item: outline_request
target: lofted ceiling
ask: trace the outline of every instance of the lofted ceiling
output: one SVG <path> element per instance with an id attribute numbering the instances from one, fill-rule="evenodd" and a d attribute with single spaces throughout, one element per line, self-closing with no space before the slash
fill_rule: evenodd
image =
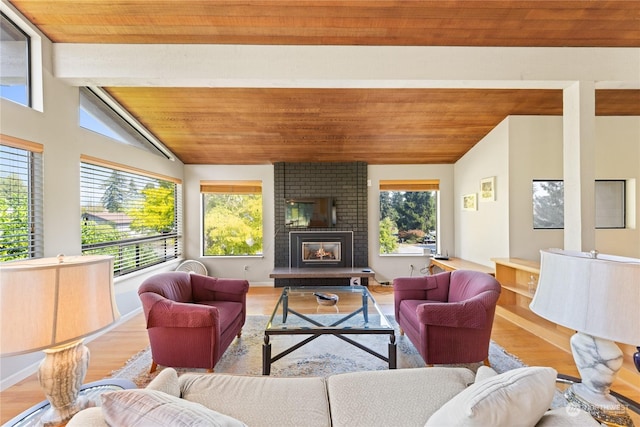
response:
<path id="1" fill-rule="evenodd" d="M 267 164 L 277 162 L 307 162 L 362 161 L 372 164 L 454 163 L 508 115 L 562 115 L 563 94 L 561 89 L 373 88 L 138 87 L 110 86 L 104 89 L 186 164 Z M 640 47 L 640 1 L 560 1 L 384 1 L 368 0 L 336 1 L 272 0 L 258 1 L 162 0 L 58 0 L 54 1 L 14 0 L 9 2 L 55 43 L 312 45 L 388 46 L 555 47 Z M 596 90 L 596 115 L 640 115 L 640 90 Z"/>

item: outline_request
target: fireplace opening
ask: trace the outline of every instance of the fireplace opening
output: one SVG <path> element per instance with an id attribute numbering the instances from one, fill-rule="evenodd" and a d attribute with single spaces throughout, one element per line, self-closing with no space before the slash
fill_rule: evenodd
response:
<path id="1" fill-rule="evenodd" d="M 316 262 L 341 261 L 341 242 L 302 242 L 302 253 L 303 261 L 308 262 Z"/>
<path id="2" fill-rule="evenodd" d="M 290 266 L 297 268 L 332 267 L 353 267 L 353 232 L 309 232 L 301 231 L 299 232 L 290 232 Z"/>

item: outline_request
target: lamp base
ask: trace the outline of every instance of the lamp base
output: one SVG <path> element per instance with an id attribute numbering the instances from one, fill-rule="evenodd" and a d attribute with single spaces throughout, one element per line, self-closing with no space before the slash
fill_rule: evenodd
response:
<path id="1" fill-rule="evenodd" d="M 67 345 L 45 350 L 45 358 L 38 369 L 38 379 L 45 394 L 51 405 L 41 417 L 40 423 L 47 427 L 60 425 L 66 423 L 76 413 L 91 405 L 85 398 L 79 398 L 79 393 L 87 371 L 89 359 L 89 351 L 83 344 L 82 339 Z"/>
<path id="2" fill-rule="evenodd" d="M 136 384 L 128 380 L 117 378 L 111 378 L 83 385 L 79 393 L 80 397 L 90 402 L 90 406 L 99 406 L 101 403 L 101 396 L 103 393 L 128 389 L 133 389 L 137 388 Z M 50 407 L 50 403 L 47 399 L 30 408 L 3 424 L 3 427 L 37 427 L 43 424 L 42 418 Z"/>
<path id="3" fill-rule="evenodd" d="M 580 397 L 579 393 L 581 384 L 574 384 L 565 391 L 564 396 L 567 400 L 570 406 L 574 406 L 579 408 L 590 414 L 594 418 L 605 425 L 612 426 L 634 427 L 634 423 L 623 404 L 611 406 L 602 407 L 595 405 Z"/>
<path id="4" fill-rule="evenodd" d="M 611 425 L 630 426 L 634 425 L 624 406 L 614 397 L 610 393 L 610 388 L 623 363 L 623 353 L 613 341 L 599 338 L 584 333 L 578 332 L 571 337 L 570 342 L 574 359 L 582 380 L 580 384 L 574 384 L 565 392 L 565 396 L 569 402 L 583 409 L 595 418 Z"/>

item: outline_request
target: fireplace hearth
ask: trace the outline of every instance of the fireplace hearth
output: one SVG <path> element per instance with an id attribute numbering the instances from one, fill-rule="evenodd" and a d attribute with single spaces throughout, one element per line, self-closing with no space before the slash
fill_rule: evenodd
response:
<path id="1" fill-rule="evenodd" d="M 292 231 L 289 238 L 290 248 L 290 267 L 297 268 L 318 268 L 353 267 L 353 232 L 325 231 Z"/>

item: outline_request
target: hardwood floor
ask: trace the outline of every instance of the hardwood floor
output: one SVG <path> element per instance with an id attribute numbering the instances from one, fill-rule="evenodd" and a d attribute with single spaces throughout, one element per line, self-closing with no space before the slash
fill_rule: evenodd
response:
<path id="1" fill-rule="evenodd" d="M 91 358 L 85 382 L 91 382 L 109 376 L 112 371 L 122 367 L 130 357 L 148 346 L 148 338 L 143 314 L 139 313 L 132 318 L 100 337 L 87 344 L 91 352 Z M 526 364 L 532 366 L 552 366 L 559 372 L 574 376 L 579 376 L 571 355 L 527 332 L 500 317 L 496 317 L 491 338 L 509 352 L 516 355 Z M 4 423 L 21 412 L 44 399 L 35 374 L 0 393 L 0 423 Z M 281 291 L 271 287 L 255 287 L 250 289 L 247 301 L 247 309 L 249 315 L 270 314 Z M 369 286 L 376 300 L 386 314 L 393 314 L 393 288 L 374 284 Z M 640 374 L 637 383 L 632 385 L 620 381 L 614 384 L 613 390 L 640 402 Z M 640 426 L 640 417 L 632 414 L 636 425 Z"/>

